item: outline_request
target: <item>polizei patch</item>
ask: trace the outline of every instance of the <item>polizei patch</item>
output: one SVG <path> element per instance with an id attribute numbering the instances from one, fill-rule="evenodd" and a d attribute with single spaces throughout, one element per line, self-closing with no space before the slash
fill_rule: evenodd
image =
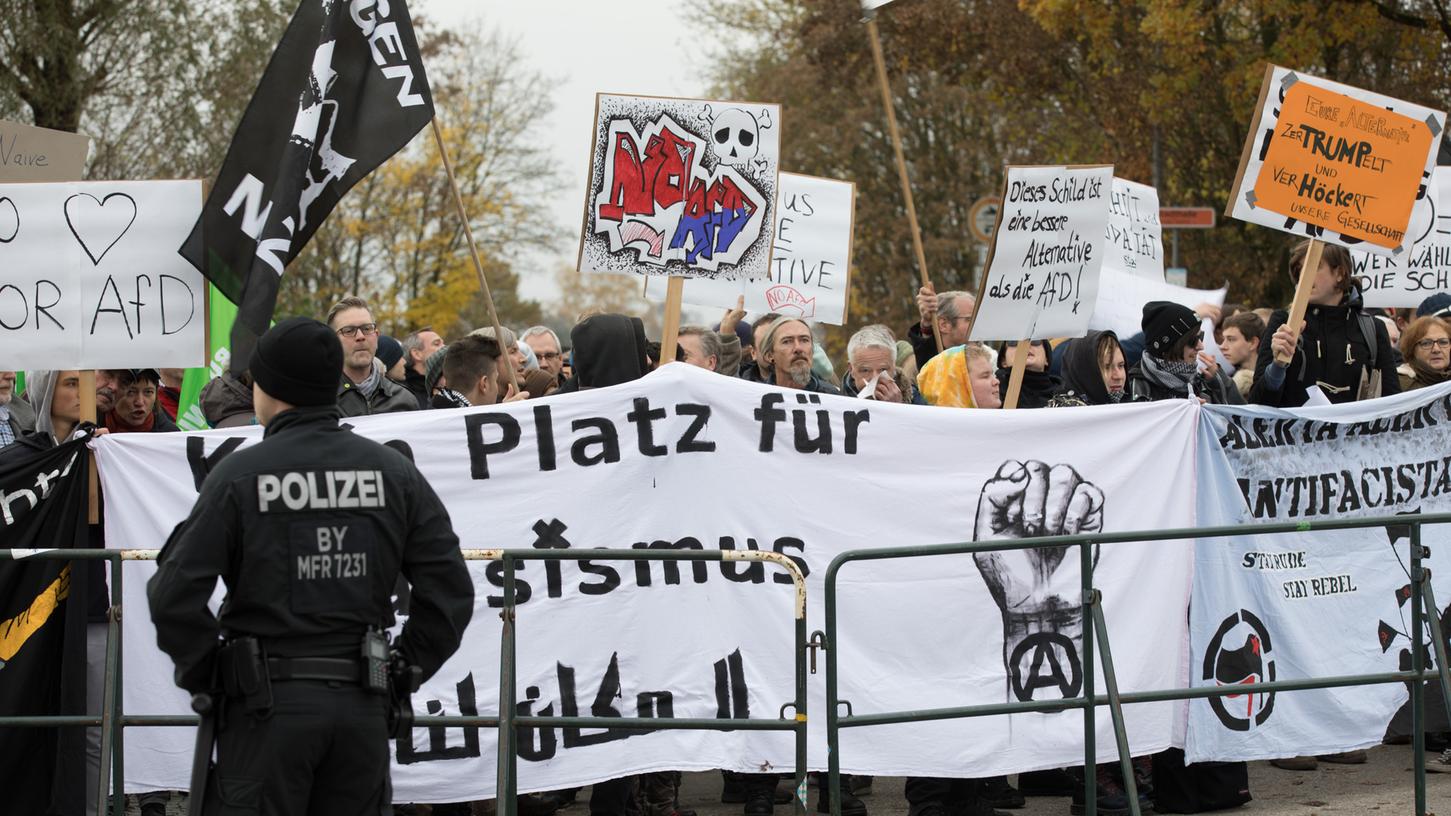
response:
<path id="1" fill-rule="evenodd" d="M 257 478 L 257 493 L 260 512 L 344 509 L 376 509 L 385 507 L 382 471 L 376 470 L 321 470 L 260 474 Z"/>

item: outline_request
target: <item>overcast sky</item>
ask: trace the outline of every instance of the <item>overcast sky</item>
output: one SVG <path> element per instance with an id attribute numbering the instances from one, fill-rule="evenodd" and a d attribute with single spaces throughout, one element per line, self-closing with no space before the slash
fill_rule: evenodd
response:
<path id="1" fill-rule="evenodd" d="M 688 41 L 688 35 L 699 31 L 687 23 L 680 0 L 630 0 L 626 2 L 597 2 L 593 0 L 413 0 L 410 5 L 415 15 L 426 15 L 436 24 L 451 25 L 475 18 L 518 42 L 524 69 L 538 71 L 557 82 L 552 91 L 553 111 L 539 134 L 550 146 L 561 168 L 562 190 L 548 202 L 548 216 L 560 240 L 556 254 L 523 260 L 519 269 L 522 296 L 542 300 L 552 300 L 556 291 L 553 271 L 559 262 L 574 263 L 578 247 L 595 93 L 604 92 L 678 96 L 701 96 L 707 84 L 697 62 L 708 49 Z"/>

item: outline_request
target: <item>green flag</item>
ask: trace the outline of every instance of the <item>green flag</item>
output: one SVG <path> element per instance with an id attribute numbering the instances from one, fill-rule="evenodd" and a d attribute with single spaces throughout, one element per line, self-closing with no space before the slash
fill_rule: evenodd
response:
<path id="1" fill-rule="evenodd" d="M 213 286 L 208 283 L 209 327 L 208 367 L 187 369 L 183 379 L 176 417 L 178 427 L 183 430 L 204 430 L 210 427 L 202 413 L 199 403 L 200 393 L 207 382 L 227 370 L 230 362 L 230 333 L 237 314 L 237 307 Z"/>

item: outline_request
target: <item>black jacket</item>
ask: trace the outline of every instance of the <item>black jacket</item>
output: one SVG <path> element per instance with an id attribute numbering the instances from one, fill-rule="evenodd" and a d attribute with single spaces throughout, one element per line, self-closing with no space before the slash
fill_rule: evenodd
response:
<path id="1" fill-rule="evenodd" d="M 292 409 L 273 418 L 261 443 L 229 454 L 207 476 L 191 514 L 171 533 L 146 590 L 160 648 L 175 660 L 177 685 L 193 693 L 213 688 L 213 664 L 219 636 L 256 635 L 271 657 L 356 657 L 366 627 L 386 625 L 391 617 L 391 596 L 400 570 L 411 585 L 410 614 L 398 642 L 403 655 L 429 678 L 456 649 L 473 612 L 474 590 L 445 507 L 413 464 L 399 452 L 340 428 L 336 408 Z M 227 595 L 218 618 L 206 607 L 218 576 L 226 583 Z"/>
<path id="2" fill-rule="evenodd" d="M 1261 338 L 1254 382 L 1249 393 L 1249 402 L 1285 408 L 1303 406 L 1308 399 L 1307 388 L 1319 383 L 1331 403 L 1351 403 L 1361 398 L 1362 383 L 1370 378 L 1371 347 L 1366 335 L 1373 336 L 1375 345 L 1374 371 L 1380 373 L 1380 390 L 1372 397 L 1400 393 L 1395 356 L 1385 326 L 1379 320 L 1363 315 L 1360 291 L 1353 288 L 1341 306 L 1308 306 L 1299 344 L 1279 389 L 1271 388 L 1265 378 L 1274 358 L 1271 342 L 1276 330 L 1288 321 L 1288 311 L 1279 309 L 1273 313 Z"/>
<path id="3" fill-rule="evenodd" d="M 1188 399 L 1190 387 L 1196 396 L 1212 404 L 1244 405 L 1244 400 L 1230 377 L 1221 368 L 1212 379 L 1200 372 L 1182 389 L 1168 386 L 1156 380 L 1145 372 L 1145 361 L 1149 356 L 1146 352 L 1138 363 L 1128 370 L 1125 389 L 1132 401 L 1157 401 L 1171 399 Z"/>
<path id="4" fill-rule="evenodd" d="M 1037 372 L 1025 369 L 1023 382 L 1020 390 L 1017 408 L 1028 409 L 1048 407 L 1049 403 L 1062 389 L 1062 382 L 1047 371 Z M 1011 368 L 998 368 L 996 375 L 1000 383 L 1000 392 L 1005 400 L 1008 390 L 1011 377 Z"/>
<path id="5" fill-rule="evenodd" d="M 560 386 L 558 392 L 574 392 L 582 389 L 607 387 L 635 380 L 647 373 L 647 342 L 642 321 L 638 318 L 615 314 L 596 314 L 587 318 L 572 328 L 571 337 L 573 352 L 573 376 Z"/>
<path id="6" fill-rule="evenodd" d="M 936 355 L 938 351 L 934 334 L 924 331 L 923 327 L 919 321 L 908 328 L 907 339 L 913 349 L 919 371 L 925 367 L 926 363 Z"/>

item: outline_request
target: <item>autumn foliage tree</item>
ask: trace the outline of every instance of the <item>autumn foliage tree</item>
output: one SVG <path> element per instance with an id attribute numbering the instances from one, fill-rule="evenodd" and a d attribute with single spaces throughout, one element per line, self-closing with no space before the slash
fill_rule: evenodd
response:
<path id="1" fill-rule="evenodd" d="M 975 199 L 1000 191 L 1005 163 L 1113 163 L 1119 176 L 1158 186 L 1163 205 L 1224 207 L 1267 61 L 1442 109 L 1451 103 L 1451 36 L 1440 28 L 1431 3 L 1399 4 L 1337 0 L 1235 0 L 1215 4 L 1183 0 L 896 0 L 877 14 L 931 276 L 938 289 L 970 287 L 978 264 L 977 247 L 968 233 L 967 211 Z M 720 62 L 715 91 L 722 96 L 783 102 L 783 169 L 851 180 L 858 185 L 851 314 L 854 326 L 882 321 L 901 331 L 914 320 L 917 270 L 860 6 L 855 0 L 751 0 L 724 11 L 726 23 L 742 34 Z M 1268 305 L 1288 299 L 1291 285 L 1284 270 L 1291 238 L 1275 231 L 1222 220 L 1218 229 L 1183 234 L 1180 261 L 1190 269 L 1190 285 L 1230 285 L 1230 298 Z M 1422 25 L 1386 16 L 1391 6 L 1421 6 Z"/>

